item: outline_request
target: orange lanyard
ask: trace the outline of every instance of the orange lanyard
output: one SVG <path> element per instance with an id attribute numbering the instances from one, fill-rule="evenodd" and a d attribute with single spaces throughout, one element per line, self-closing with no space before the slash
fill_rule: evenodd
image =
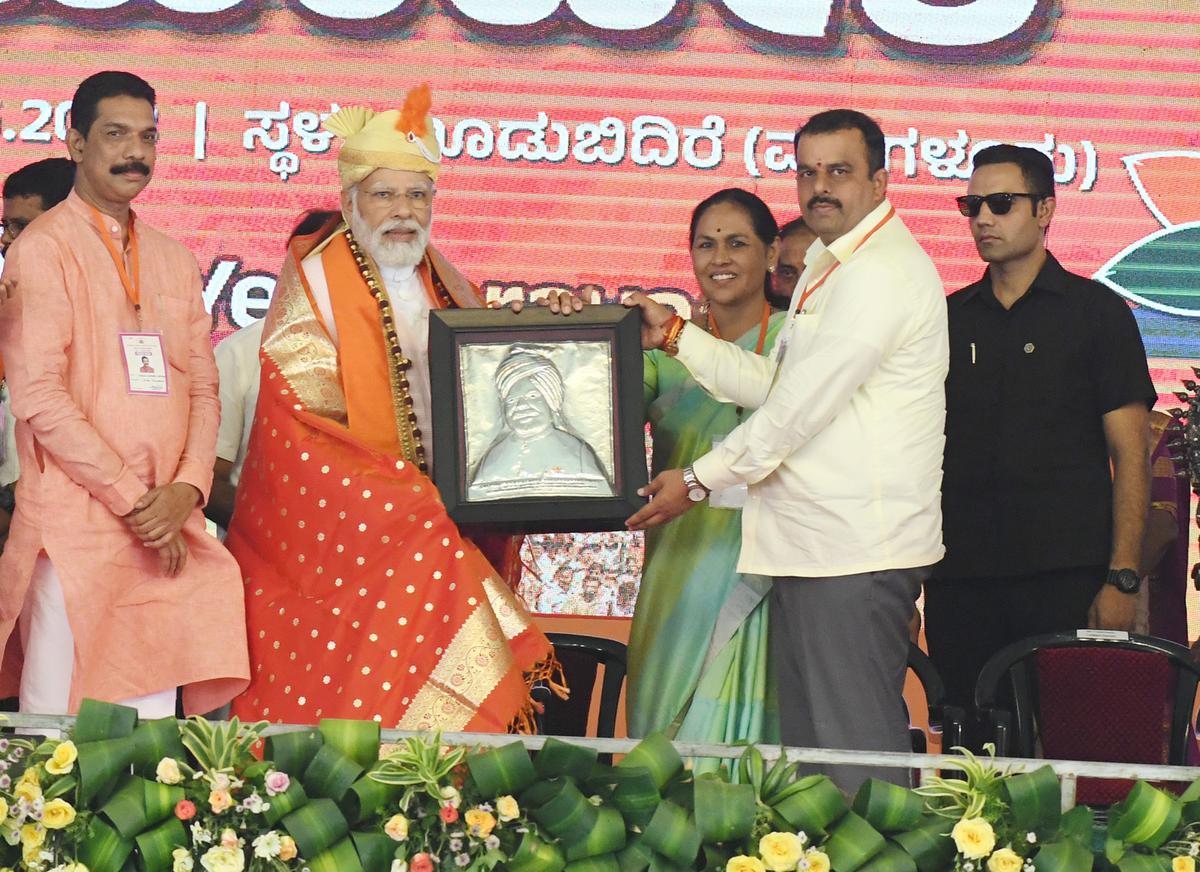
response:
<path id="1" fill-rule="evenodd" d="M 792 316 L 800 313 L 803 309 L 804 305 L 812 294 L 823 285 L 836 270 L 841 266 L 843 261 L 837 260 L 816 282 L 805 289 Z M 872 228 L 867 233 L 852 250 L 851 255 L 858 251 L 863 245 L 895 215 L 895 207 L 889 207 L 888 213 Z"/>
<path id="2" fill-rule="evenodd" d="M 134 214 L 130 212 L 128 229 L 131 271 L 127 269 L 124 256 L 113 239 L 100 212 L 92 207 L 94 221 L 114 263 L 127 296 L 134 306 L 135 310 L 140 316 L 139 258 L 137 238 L 134 225 Z"/>
<path id="3" fill-rule="evenodd" d="M 758 339 L 755 351 L 755 355 L 761 355 L 765 345 L 765 341 L 769 325 L 769 320 L 771 312 L 771 308 L 769 303 L 764 302 L 763 312 Z M 710 316 L 708 320 L 711 335 L 715 338 L 723 340 L 716 320 Z"/>

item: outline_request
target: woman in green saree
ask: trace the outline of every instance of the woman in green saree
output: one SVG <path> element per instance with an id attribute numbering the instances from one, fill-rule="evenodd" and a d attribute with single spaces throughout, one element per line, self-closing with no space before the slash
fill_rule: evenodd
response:
<path id="1" fill-rule="evenodd" d="M 672 522 L 647 532 L 645 565 L 631 630 L 627 700 L 628 734 L 636 737 L 663 730 L 677 740 L 704 742 L 778 742 L 778 717 L 774 685 L 768 669 L 767 600 L 770 583 L 765 577 L 740 575 L 735 569 L 741 544 L 741 492 L 721 492 Z M 691 215 L 690 242 L 694 271 L 705 302 L 696 322 L 713 334 L 760 354 L 769 354 L 786 314 L 772 312 L 765 295 L 778 254 L 777 223 L 761 198 L 740 189 L 724 189 L 701 202 Z M 738 425 L 748 412 L 712 399 L 675 359 L 656 349 L 645 354 L 644 385 L 648 421 L 653 432 L 653 471 L 687 467 Z"/>

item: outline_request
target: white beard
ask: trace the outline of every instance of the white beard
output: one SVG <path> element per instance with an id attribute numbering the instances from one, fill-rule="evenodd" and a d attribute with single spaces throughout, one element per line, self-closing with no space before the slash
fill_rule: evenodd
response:
<path id="1" fill-rule="evenodd" d="M 357 208 L 357 197 L 352 200 L 352 212 L 350 218 L 350 228 L 354 237 L 378 265 L 392 268 L 415 267 L 423 260 L 431 232 L 412 219 L 387 221 L 372 230 Z M 399 241 L 386 238 L 384 234 L 395 229 L 412 230 L 417 236 L 410 241 Z"/>

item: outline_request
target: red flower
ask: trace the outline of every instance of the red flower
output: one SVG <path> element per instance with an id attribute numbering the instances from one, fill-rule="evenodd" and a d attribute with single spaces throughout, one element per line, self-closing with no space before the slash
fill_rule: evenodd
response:
<path id="1" fill-rule="evenodd" d="M 459 818 L 459 813 L 457 809 L 450 805 L 446 805 L 441 807 L 439 814 L 442 821 L 446 824 L 454 824 Z"/>
<path id="2" fill-rule="evenodd" d="M 431 856 L 427 853 L 418 853 L 412 857 L 409 867 L 410 872 L 433 872 L 434 866 Z"/>
<path id="3" fill-rule="evenodd" d="M 196 815 L 197 811 L 194 803 L 186 799 L 177 802 L 174 812 L 176 817 L 182 821 L 187 821 L 193 819 Z"/>

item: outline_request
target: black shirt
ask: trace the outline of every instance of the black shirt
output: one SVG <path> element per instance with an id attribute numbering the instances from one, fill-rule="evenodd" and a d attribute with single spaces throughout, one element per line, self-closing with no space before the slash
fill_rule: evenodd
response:
<path id="1" fill-rule="evenodd" d="M 992 291 L 990 274 L 948 297 L 950 364 L 946 387 L 947 415 L 943 494 L 944 540 L 948 553 L 934 575 L 944 578 L 1018 575 L 1061 568 L 1106 565 L 1110 558 L 1112 512 L 1111 473 L 1101 416 L 1136 401 L 1152 407 L 1156 398 L 1138 326 L 1126 302 L 1097 282 L 1067 272 L 1050 254 L 1029 291 L 1006 311 Z"/>

